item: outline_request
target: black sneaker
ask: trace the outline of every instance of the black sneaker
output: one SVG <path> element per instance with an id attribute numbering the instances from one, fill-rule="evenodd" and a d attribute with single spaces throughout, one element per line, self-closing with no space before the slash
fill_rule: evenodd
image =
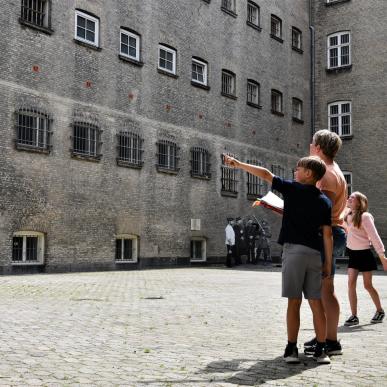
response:
<path id="1" fill-rule="evenodd" d="M 326 343 L 326 353 L 330 356 L 338 355 L 342 355 L 343 353 L 341 344 L 339 341 L 335 341 L 327 340 Z"/>
<path id="2" fill-rule="evenodd" d="M 304 343 L 304 348 L 311 347 L 313 347 L 317 344 L 317 340 L 315 336 L 313 339 Z"/>
<path id="3" fill-rule="evenodd" d="M 313 359 L 317 361 L 317 363 L 322 364 L 330 364 L 331 362 L 326 350 L 325 344 L 324 346 L 318 345 L 316 343 L 316 346 L 315 351 L 313 355 Z"/>
<path id="4" fill-rule="evenodd" d="M 345 321 L 344 325 L 347 326 L 354 326 L 359 324 L 359 320 L 357 316 L 353 315 L 352 315 Z M 375 314 L 374 318 L 376 316 Z"/>
<path id="5" fill-rule="evenodd" d="M 288 344 L 285 349 L 284 358 L 285 362 L 291 364 L 296 364 L 300 363 L 300 361 L 298 355 L 298 351 L 297 346 L 289 344 Z"/>
<path id="6" fill-rule="evenodd" d="M 370 322 L 373 324 L 379 323 L 383 323 L 382 322 L 385 316 L 385 314 L 384 310 L 380 310 L 382 311 L 377 311 L 374 316 L 371 320 Z"/>

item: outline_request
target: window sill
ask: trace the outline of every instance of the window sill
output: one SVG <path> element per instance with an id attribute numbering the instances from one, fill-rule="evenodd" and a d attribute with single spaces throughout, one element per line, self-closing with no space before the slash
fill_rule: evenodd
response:
<path id="1" fill-rule="evenodd" d="M 190 263 L 203 263 L 207 262 L 206 258 L 202 259 L 196 259 L 191 257 L 190 259 Z"/>
<path id="2" fill-rule="evenodd" d="M 202 0 L 205 2 L 209 4 L 211 0 Z"/>
<path id="3" fill-rule="evenodd" d="M 160 166 L 157 165 L 156 168 L 158 172 L 167 174 L 176 175 L 178 174 L 179 170 L 180 169 L 170 169 Z"/>
<path id="4" fill-rule="evenodd" d="M 207 85 L 202 84 L 191 80 L 191 85 L 205 90 L 210 90 L 210 87 Z"/>
<path id="5" fill-rule="evenodd" d="M 347 65 L 334 68 L 326 68 L 326 73 L 331 73 L 335 74 L 343 72 L 351 71 L 352 67 L 352 63 L 351 65 Z"/>
<path id="6" fill-rule="evenodd" d="M 292 117 L 292 121 L 299 124 L 304 124 L 304 120 L 300 119 L 296 117 Z"/>
<path id="7" fill-rule="evenodd" d="M 250 106 L 257 109 L 262 109 L 262 105 L 256 104 L 252 102 L 246 102 L 248 106 Z"/>
<path id="8" fill-rule="evenodd" d="M 138 263 L 138 260 L 115 260 L 115 263 L 118 264 L 126 264 L 131 263 L 129 264 Z"/>
<path id="9" fill-rule="evenodd" d="M 89 155 L 79 154 L 80 153 L 75 153 L 72 151 L 71 157 L 75 159 L 87 161 L 94 162 L 100 162 L 102 155 L 93 156 Z"/>
<path id="10" fill-rule="evenodd" d="M 73 40 L 76 44 L 92 49 L 96 51 L 101 51 L 102 49 L 102 48 L 91 44 L 90 42 L 90 44 L 79 40 L 74 38 Z"/>
<path id="11" fill-rule="evenodd" d="M 141 162 L 137 164 L 132 163 L 127 161 L 117 159 L 117 165 L 121 167 L 123 167 L 135 169 L 141 169 L 143 166 L 143 162 Z"/>
<path id="12" fill-rule="evenodd" d="M 354 136 L 355 135 L 352 134 L 348 135 L 340 136 L 340 138 L 344 141 L 348 140 L 352 140 Z"/>
<path id="13" fill-rule="evenodd" d="M 233 11 L 224 7 L 221 7 L 221 10 L 227 14 L 235 18 L 237 18 L 237 14 Z"/>
<path id="14" fill-rule="evenodd" d="M 283 39 L 275 35 L 271 34 L 270 33 L 270 37 L 275 40 L 281 43 L 285 42 L 284 41 Z"/>
<path id="15" fill-rule="evenodd" d="M 230 94 L 229 94 L 222 92 L 221 91 L 221 95 L 228 98 L 235 100 L 238 98 L 234 95 Z"/>
<path id="16" fill-rule="evenodd" d="M 271 113 L 274 115 L 281 116 L 279 117 L 284 117 L 284 113 L 273 110 L 271 110 Z"/>
<path id="17" fill-rule="evenodd" d="M 54 32 L 50 27 L 45 27 L 34 24 L 27 21 L 21 18 L 19 18 L 19 23 L 24 26 L 31 28 L 44 33 L 50 35 Z"/>
<path id="18" fill-rule="evenodd" d="M 119 59 L 123 61 L 134 65 L 140 67 L 141 67 L 145 64 L 141 61 L 138 61 L 129 57 L 127 57 L 121 54 L 118 55 Z"/>
<path id="19" fill-rule="evenodd" d="M 224 191 L 223 189 L 221 192 L 221 196 L 230 197 L 236 198 L 238 196 L 238 192 Z"/>
<path id="20" fill-rule="evenodd" d="M 254 201 L 263 197 L 263 195 L 247 194 L 247 200 Z"/>
<path id="21" fill-rule="evenodd" d="M 15 146 L 17 150 L 30 152 L 37 153 L 48 154 L 50 153 L 50 149 L 49 148 L 45 149 L 43 149 L 31 146 L 20 144 L 16 143 Z"/>
<path id="22" fill-rule="evenodd" d="M 337 1 L 329 2 L 325 2 L 325 6 L 327 7 L 342 3 L 351 1 L 349 0 L 335 0 Z"/>
<path id="23" fill-rule="evenodd" d="M 207 175 L 199 175 L 193 174 L 191 171 L 191 177 L 196 179 L 209 181 L 211 178 L 211 174 Z"/>
<path id="24" fill-rule="evenodd" d="M 300 54 L 303 54 L 304 51 L 301 49 L 295 46 L 292 46 L 292 50 L 293 50 Z"/>
<path id="25" fill-rule="evenodd" d="M 253 28 L 259 32 L 263 31 L 262 30 L 262 28 L 260 26 L 253 23 L 247 20 L 246 23 L 249 26 Z"/>
<path id="26" fill-rule="evenodd" d="M 177 79 L 179 76 L 173 73 L 171 73 L 162 69 L 158 68 L 157 71 L 161 74 Z"/>
<path id="27" fill-rule="evenodd" d="M 11 264 L 13 266 L 40 266 L 44 265 L 44 262 L 34 261 L 36 262 L 16 262 L 12 261 Z"/>

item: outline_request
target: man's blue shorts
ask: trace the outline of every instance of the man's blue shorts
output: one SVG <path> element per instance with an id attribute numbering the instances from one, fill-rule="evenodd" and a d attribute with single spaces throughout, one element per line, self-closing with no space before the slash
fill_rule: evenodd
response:
<path id="1" fill-rule="evenodd" d="M 333 249 L 332 266 L 331 275 L 335 275 L 336 261 L 336 257 L 338 257 L 342 255 L 345 250 L 346 244 L 346 235 L 345 230 L 341 227 L 337 226 L 333 226 L 332 228 L 333 242 Z M 323 264 L 325 260 L 325 258 L 324 249 L 322 249 L 321 253 L 321 257 Z"/>

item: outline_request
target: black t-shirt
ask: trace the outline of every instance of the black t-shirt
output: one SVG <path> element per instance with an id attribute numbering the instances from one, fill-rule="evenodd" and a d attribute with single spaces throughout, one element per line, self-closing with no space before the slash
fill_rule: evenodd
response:
<path id="1" fill-rule="evenodd" d="M 272 182 L 272 188 L 282 193 L 284 201 L 284 210 L 281 230 L 278 243 L 282 244 L 286 243 L 299 244 L 310 247 L 316 250 L 322 251 L 321 226 L 326 225 L 331 225 L 331 209 L 332 205 L 330 199 L 325 195 L 314 185 L 302 184 L 295 181 L 285 180 L 275 175 Z"/>

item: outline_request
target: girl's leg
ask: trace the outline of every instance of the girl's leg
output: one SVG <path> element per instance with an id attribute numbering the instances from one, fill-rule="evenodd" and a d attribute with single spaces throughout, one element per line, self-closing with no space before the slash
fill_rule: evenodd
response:
<path id="1" fill-rule="evenodd" d="M 375 305 L 377 311 L 381 311 L 383 310 L 381 306 L 380 299 L 378 293 L 374 287 L 373 288 L 372 279 L 372 271 L 368 271 L 370 272 L 363 272 L 363 279 L 364 287 L 369 293 Z"/>
<path id="2" fill-rule="evenodd" d="M 352 316 L 357 316 L 357 295 L 356 288 L 358 275 L 359 271 L 355 269 L 351 268 L 348 268 L 348 295 L 350 304 L 351 312 Z"/>

